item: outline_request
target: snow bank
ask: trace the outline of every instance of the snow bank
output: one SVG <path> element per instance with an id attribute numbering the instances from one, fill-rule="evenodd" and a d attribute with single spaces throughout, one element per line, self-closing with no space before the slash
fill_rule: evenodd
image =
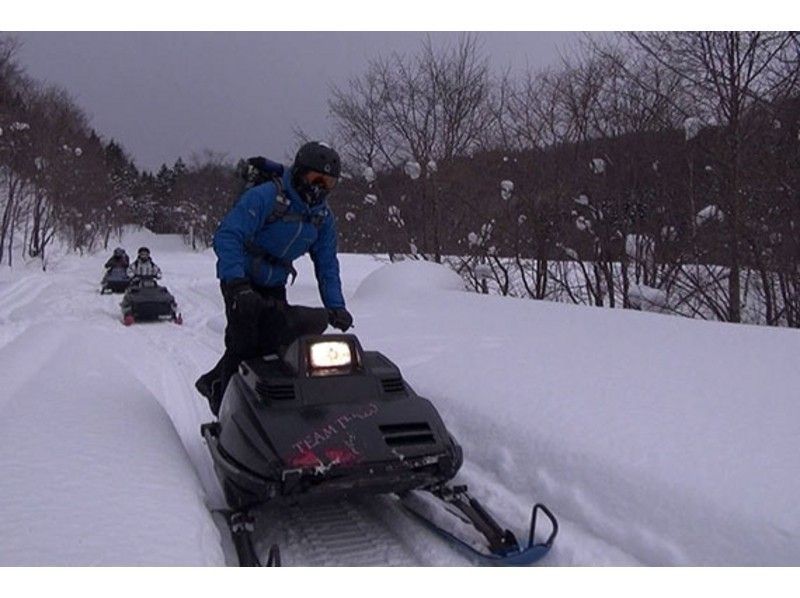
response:
<path id="1" fill-rule="evenodd" d="M 125 226 L 121 237 L 112 236 L 109 241 L 109 250 L 113 250 L 115 246 L 122 246 L 130 256 L 134 259 L 137 251 L 140 246 L 145 246 L 149 248 L 156 262 L 159 254 L 157 253 L 167 251 L 171 252 L 178 251 L 185 251 L 189 248 L 184 241 L 183 236 L 179 234 L 156 234 L 146 228 L 141 228 L 133 226 Z"/>
<path id="2" fill-rule="evenodd" d="M 554 507 L 564 528 L 548 562 L 566 564 L 638 563 L 656 565 L 799 565 L 800 561 L 800 484 L 796 472 L 797 440 L 800 436 L 800 407 L 796 393 L 800 380 L 795 357 L 800 351 L 800 337 L 793 331 L 692 321 L 642 312 L 602 310 L 465 293 L 406 295 L 400 318 L 394 305 L 365 296 L 350 308 L 360 317 L 359 334 L 366 348 L 377 348 L 396 361 L 415 390 L 434 401 L 451 430 L 463 445 L 467 463 L 460 477 L 512 522 L 524 520 L 531 501 L 540 500 Z M 615 549 L 581 548 L 588 541 L 601 541 Z"/>
<path id="3" fill-rule="evenodd" d="M 631 284 L 629 291 L 629 300 L 632 306 L 641 309 L 651 311 L 666 311 L 669 306 L 668 295 L 666 291 L 648 286 L 643 284 Z"/>
<path id="4" fill-rule="evenodd" d="M 376 298 L 386 296 L 404 296 L 410 294 L 419 294 L 426 295 L 433 291 L 464 291 L 464 284 L 461 278 L 447 266 L 423 260 L 407 260 L 399 262 L 390 263 L 371 273 L 363 280 L 354 293 L 355 299 Z"/>
<path id="5" fill-rule="evenodd" d="M 126 372 L 126 366 L 107 353 L 107 347 L 114 342 L 108 330 L 74 324 L 35 326 L 0 351 L 0 370 L 5 388 L 2 402 L 3 416 L 0 425 L 0 563 L 6 565 L 224 565 L 219 533 L 204 503 L 204 492 L 169 418 L 151 394 Z"/>

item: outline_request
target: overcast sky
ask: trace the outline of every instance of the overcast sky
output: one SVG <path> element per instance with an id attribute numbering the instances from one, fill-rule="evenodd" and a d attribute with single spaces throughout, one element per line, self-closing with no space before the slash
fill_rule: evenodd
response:
<path id="1" fill-rule="evenodd" d="M 178 156 L 188 157 L 205 149 L 226 153 L 231 159 L 260 154 L 283 160 L 296 150 L 295 128 L 301 128 L 313 137 L 325 138 L 329 129 L 327 98 L 330 85 L 345 85 L 348 79 L 363 74 L 369 59 L 394 52 L 414 54 L 428 34 L 419 32 L 263 33 L 229 33 L 120 32 L 116 33 L 46 32 L 13 34 L 23 43 L 18 59 L 32 77 L 63 86 L 91 118 L 91 123 L 103 136 L 118 139 L 133 156 L 139 167 L 156 170 L 163 161 L 171 165 Z M 518 72 L 558 64 L 560 54 L 577 44 L 579 33 L 540 32 L 489 32 L 478 34 L 483 49 L 496 73 L 508 67 Z M 457 41 L 458 33 L 430 33 L 436 46 Z"/>

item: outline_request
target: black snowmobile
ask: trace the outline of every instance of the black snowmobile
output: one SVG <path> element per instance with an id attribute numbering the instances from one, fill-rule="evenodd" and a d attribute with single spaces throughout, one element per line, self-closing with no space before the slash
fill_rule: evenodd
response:
<path id="1" fill-rule="evenodd" d="M 218 421 L 201 426 L 229 507 L 229 523 L 241 565 L 259 565 L 250 534 L 254 526 L 252 508 L 272 500 L 291 504 L 311 500 L 327 500 L 367 494 L 397 494 L 403 507 L 440 535 L 482 561 L 497 564 L 530 564 L 549 551 L 558 530 L 557 520 L 544 505 L 535 504 L 526 544 L 521 544 L 512 532 L 501 527 L 479 502 L 468 494 L 466 486 L 448 486 L 463 463 L 462 449 L 448 431 L 431 402 L 417 395 L 404 379 L 397 366 L 379 352 L 363 351 L 358 339 L 350 333 L 300 337 L 281 354 L 241 362 L 238 373 L 232 377 L 225 392 Z M 552 530 L 544 542 L 534 540 L 538 512 L 544 512 Z M 269 562 L 279 561 L 279 554 L 274 546 Z"/>
<path id="2" fill-rule="evenodd" d="M 154 276 L 135 276 L 131 281 L 121 303 L 124 324 L 128 326 L 136 322 L 168 319 L 178 324 L 182 324 L 182 316 L 177 311 L 177 304 L 174 297 L 166 287 L 158 285 Z"/>
<path id="3" fill-rule="evenodd" d="M 130 283 L 130 279 L 126 267 L 111 267 L 105 274 L 101 282 L 100 294 L 113 293 L 122 293 L 126 291 Z"/>

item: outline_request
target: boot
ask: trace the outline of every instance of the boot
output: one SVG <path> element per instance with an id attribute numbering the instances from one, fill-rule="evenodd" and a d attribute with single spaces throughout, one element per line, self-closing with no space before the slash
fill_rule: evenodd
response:
<path id="1" fill-rule="evenodd" d="M 196 389 L 208 400 L 210 409 L 215 416 L 218 416 L 223 394 L 222 383 L 220 372 L 215 368 L 198 378 L 195 384 Z"/>

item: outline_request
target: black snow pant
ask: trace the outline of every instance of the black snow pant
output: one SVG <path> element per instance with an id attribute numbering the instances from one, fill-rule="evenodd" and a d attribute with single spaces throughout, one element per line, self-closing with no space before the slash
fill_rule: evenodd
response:
<path id="1" fill-rule="evenodd" d="M 322 334 L 328 326 L 328 314 L 326 309 L 300 306 L 291 306 L 287 304 L 285 287 L 257 287 L 252 288 L 265 299 L 265 307 L 257 321 L 244 323 L 237 320 L 232 314 L 232 302 L 223 288 L 222 293 L 224 298 L 227 323 L 225 334 L 225 352 L 215 367 L 197 380 L 196 387 L 209 401 L 212 412 L 217 415 L 229 380 L 236 372 L 241 361 L 279 352 L 300 336 L 308 334 Z"/>

